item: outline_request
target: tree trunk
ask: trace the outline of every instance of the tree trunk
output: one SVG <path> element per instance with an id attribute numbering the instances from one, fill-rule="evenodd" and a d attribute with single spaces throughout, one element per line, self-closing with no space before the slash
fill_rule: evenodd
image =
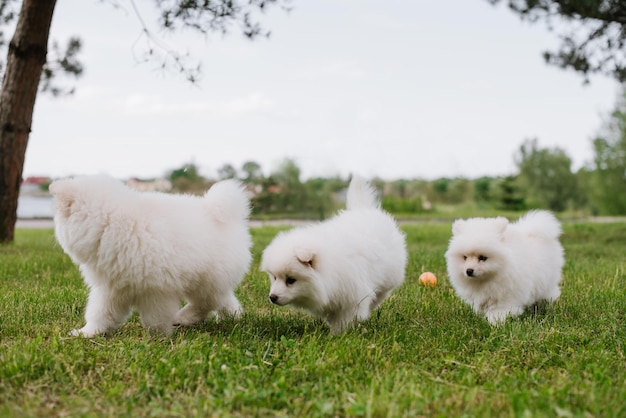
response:
<path id="1" fill-rule="evenodd" d="M 0 243 L 13 242 L 17 213 L 17 205 L 27 144 L 31 128 L 33 111 L 42 70 L 46 60 L 48 40 L 51 22 L 56 0 L 23 0 L 22 6 L 14 35 L 9 45 L 6 70 L 2 84 L 2 90 L 0 94 Z"/>

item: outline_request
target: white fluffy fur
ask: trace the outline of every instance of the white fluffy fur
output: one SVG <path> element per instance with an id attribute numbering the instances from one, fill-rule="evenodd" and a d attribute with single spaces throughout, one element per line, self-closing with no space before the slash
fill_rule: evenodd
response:
<path id="1" fill-rule="evenodd" d="M 564 262 L 564 251 L 558 239 L 561 233 L 561 227 L 558 221 L 549 211 L 531 211 L 511 225 L 505 217 L 489 218 L 476 218 L 454 221 L 452 228 L 452 236 L 446 256 L 448 274 L 452 285 L 458 296 L 471 306 L 476 313 L 485 315 L 489 322 L 494 325 L 504 321 L 507 316 L 516 316 L 522 314 L 525 308 L 543 300 L 552 301 L 556 300 L 560 294 L 561 273 Z"/>
<path id="2" fill-rule="evenodd" d="M 347 195 L 347 209 L 326 221 L 280 233 L 264 251 L 261 263 L 261 270 L 268 273 L 271 285 L 270 300 L 277 305 L 289 305 L 306 310 L 315 316 L 326 320 L 334 335 L 343 332 L 350 323 L 367 319 L 372 311 L 397 287 L 403 283 L 407 258 L 404 234 L 400 231 L 392 217 L 380 209 L 375 192 L 362 178 L 356 177 L 350 183 Z"/>
<path id="3" fill-rule="evenodd" d="M 127 320 L 134 308 L 139 312 L 143 326 L 170 335 L 175 325 L 189 325 L 204 320 L 211 311 L 221 311 L 235 315 L 242 309 L 233 291 L 249 268 L 251 240 L 248 229 L 249 201 L 239 182 L 229 180 L 217 183 L 202 197 L 164 194 L 153 192 L 138 192 L 107 176 L 98 175 L 59 180 L 52 183 L 49 189 L 56 199 L 55 232 L 57 240 L 64 250 L 78 266 L 90 291 L 85 313 L 86 326 L 73 330 L 71 334 L 90 337 L 116 329 Z M 182 299 L 189 303 L 180 310 Z"/>

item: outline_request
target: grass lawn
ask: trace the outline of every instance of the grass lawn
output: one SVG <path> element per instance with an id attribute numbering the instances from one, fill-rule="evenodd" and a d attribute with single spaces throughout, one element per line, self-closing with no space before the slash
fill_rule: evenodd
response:
<path id="1" fill-rule="evenodd" d="M 194 328 L 180 330 L 171 338 L 151 336 L 142 329 L 136 315 L 112 336 L 89 339 L 67 337 L 70 330 L 82 326 L 87 292 L 78 270 L 55 242 L 52 230 L 17 230 L 15 244 L 0 247 L 0 416 L 214 417 L 410 417 L 513 416 L 544 417 L 626 417 L 626 223 L 565 223 L 562 241 L 567 252 L 561 298 L 552 306 L 542 306 L 493 329 L 458 299 L 447 281 L 444 254 L 450 234 L 450 222 L 405 225 L 410 256 L 405 283 L 368 320 L 340 336 L 330 336 L 326 325 L 299 311 L 270 305 L 267 296 L 270 282 L 257 270 L 261 251 L 278 231 L 276 227 L 253 228 L 255 263 L 237 292 L 246 312 L 240 320 L 209 321 Z M 422 271 L 434 271 L 440 282 L 434 289 L 421 287 L 416 280 Z"/>

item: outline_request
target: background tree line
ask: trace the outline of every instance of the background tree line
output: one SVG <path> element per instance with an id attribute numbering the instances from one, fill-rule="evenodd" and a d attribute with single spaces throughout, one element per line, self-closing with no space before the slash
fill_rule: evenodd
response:
<path id="1" fill-rule="evenodd" d="M 393 213 L 408 216 L 421 213 L 444 212 L 454 207 L 464 206 L 471 211 L 489 210 L 520 211 L 535 208 L 544 208 L 560 213 L 565 212 L 594 215 L 626 215 L 626 90 L 604 129 L 592 142 L 594 155 L 590 164 L 573 172 L 571 158 L 560 148 L 542 148 L 537 139 L 526 139 L 513 157 L 517 169 L 514 175 L 473 179 L 459 178 L 440 178 L 432 180 L 414 179 L 400 179 L 392 181 L 373 179 L 373 183 L 380 192 L 383 207 Z M 242 180 L 250 192 L 254 215 L 271 215 L 325 219 L 345 204 L 345 192 L 349 179 L 340 177 L 301 179 L 301 171 L 294 160 L 286 159 L 267 176 L 263 174 L 262 166 L 249 160 L 238 169 L 228 163 L 217 170 L 218 178 L 208 179 L 199 174 L 197 166 L 188 164 L 167 174 L 175 192 L 202 193 L 216 180 L 235 178 Z"/>
<path id="2" fill-rule="evenodd" d="M 511 211 L 520 211 L 535 208 L 544 208 L 559 213 L 568 211 L 593 215 L 626 215 L 626 88 L 624 88 L 614 110 L 597 136 L 592 140 L 593 160 L 576 171 L 572 171 L 572 161 L 565 150 L 558 148 L 541 148 L 538 138 L 523 141 L 513 158 L 517 170 L 515 174 L 498 177 L 483 177 L 475 179 L 457 178 L 441 178 L 433 180 L 403 179 L 388 181 L 372 179 L 380 193 L 383 207 L 393 213 L 405 215 L 439 211 L 462 204 L 474 210 L 489 209 Z M 200 175 L 195 164 L 188 164 L 167 174 L 175 192 L 202 193 L 216 180 L 239 177 L 246 185 L 252 197 L 254 215 L 281 215 L 324 219 L 345 204 L 345 192 L 349 179 L 341 177 L 301 179 L 301 171 L 294 160 L 287 159 L 267 176 L 263 174 L 262 166 L 250 160 L 239 169 L 227 163 L 217 170 L 218 179 L 207 179 Z"/>

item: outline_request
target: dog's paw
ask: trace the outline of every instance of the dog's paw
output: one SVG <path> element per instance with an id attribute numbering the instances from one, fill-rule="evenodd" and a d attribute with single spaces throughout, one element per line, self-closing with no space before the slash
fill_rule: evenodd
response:
<path id="1" fill-rule="evenodd" d="M 173 319 L 172 324 L 175 327 L 188 327 L 193 325 L 201 321 L 202 317 L 194 310 L 188 307 L 188 305 L 182 309 L 178 312 L 176 314 Z"/>
<path id="2" fill-rule="evenodd" d="M 503 324 L 509 315 L 509 311 L 505 310 L 494 310 L 486 312 L 486 317 L 489 323 L 493 326 L 495 326 Z"/>
<path id="3" fill-rule="evenodd" d="M 84 327 L 80 329 L 74 329 L 69 332 L 69 335 L 73 337 L 78 337 L 91 338 L 98 335 L 100 333 L 94 330 L 86 328 L 88 327 Z"/>
<path id="4" fill-rule="evenodd" d="M 327 320 L 330 330 L 330 334 L 335 336 L 343 334 L 347 330 L 355 325 L 354 319 L 345 317 L 345 319 L 339 319 Z"/>
<path id="5" fill-rule="evenodd" d="M 82 336 L 82 335 L 79 329 L 73 329 L 67 334 L 70 336 L 75 337 Z"/>
<path id="6" fill-rule="evenodd" d="M 175 330 L 180 325 L 175 324 L 171 325 L 171 324 L 163 325 L 145 327 L 146 329 L 151 336 L 158 336 L 156 337 L 162 336 L 171 337 Z"/>
<path id="7" fill-rule="evenodd" d="M 240 319 L 243 313 L 243 310 L 241 306 L 236 306 L 238 307 L 233 307 L 226 309 L 221 310 L 215 313 L 216 318 L 219 320 L 220 316 L 222 318 L 228 318 L 236 320 Z"/>

